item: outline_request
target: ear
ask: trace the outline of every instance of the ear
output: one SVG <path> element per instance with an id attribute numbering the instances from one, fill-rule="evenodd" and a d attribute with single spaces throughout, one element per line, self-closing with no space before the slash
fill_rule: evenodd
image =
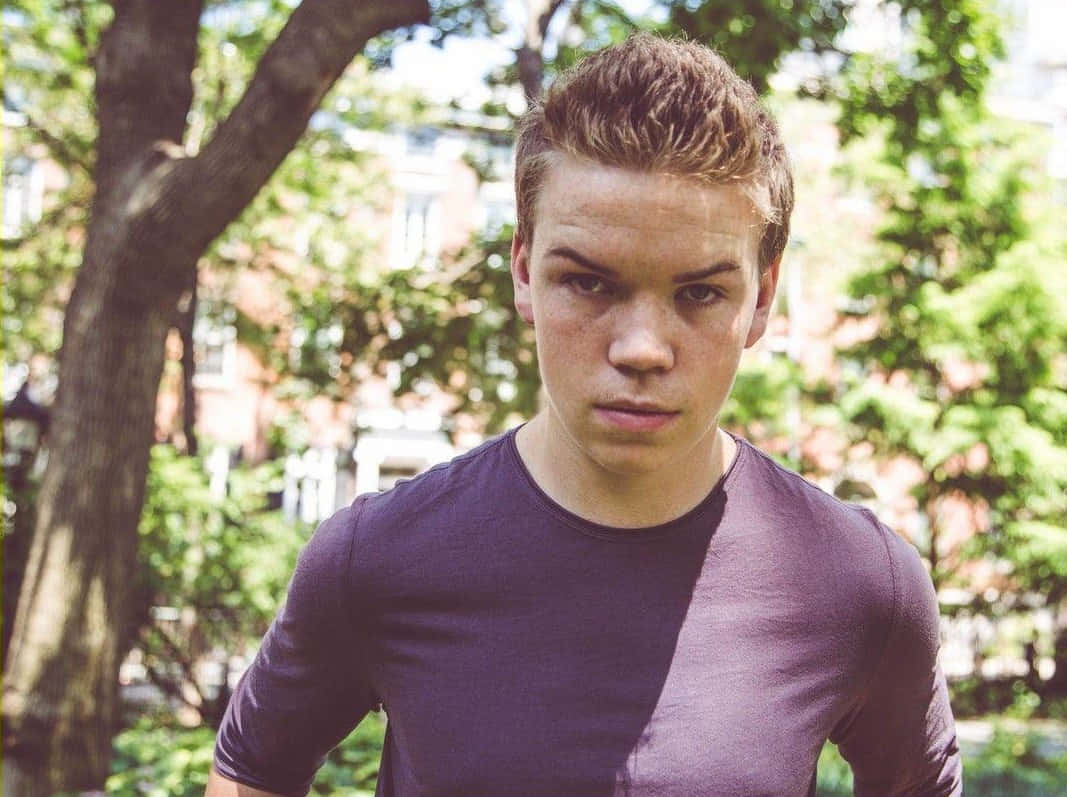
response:
<path id="1" fill-rule="evenodd" d="M 767 326 L 775 295 L 779 273 L 780 257 L 762 270 L 759 280 L 757 298 L 749 331 L 745 344 L 746 348 L 753 346 L 763 335 Z"/>
<path id="2" fill-rule="evenodd" d="M 530 286 L 529 255 L 529 245 L 516 233 L 512 240 L 511 261 L 511 271 L 513 283 L 515 307 L 520 317 L 528 323 L 533 324 L 532 300 Z"/>

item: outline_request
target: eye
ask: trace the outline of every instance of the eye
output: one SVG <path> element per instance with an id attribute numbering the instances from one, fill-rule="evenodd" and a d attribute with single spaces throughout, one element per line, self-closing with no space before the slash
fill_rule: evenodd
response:
<path id="1" fill-rule="evenodd" d="M 580 294 L 593 295 L 600 295 L 610 293 L 610 285 L 602 278 L 591 274 L 583 273 L 575 273 L 564 276 L 564 283 L 570 286 Z"/>
<path id="2" fill-rule="evenodd" d="M 686 285 L 679 289 L 676 295 L 681 301 L 696 304 L 709 304 L 713 302 L 721 296 L 721 292 L 713 286 L 705 283 L 695 283 Z"/>

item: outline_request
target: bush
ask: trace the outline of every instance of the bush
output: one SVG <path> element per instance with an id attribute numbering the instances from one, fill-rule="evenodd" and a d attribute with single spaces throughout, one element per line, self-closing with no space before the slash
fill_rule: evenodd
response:
<path id="1" fill-rule="evenodd" d="M 312 789 L 312 794 L 333 795 L 350 795 L 354 797 L 371 797 L 374 793 L 378 773 L 385 728 L 384 714 L 370 714 L 360 724 L 341 744 L 330 753 L 315 779 Z"/>
<path id="2" fill-rule="evenodd" d="M 213 757 L 215 731 L 207 727 L 185 728 L 176 725 L 173 721 L 145 715 L 136 724 L 117 735 L 113 745 L 112 773 L 105 786 L 109 797 L 203 797 Z M 370 714 L 329 756 L 315 778 L 311 793 L 339 797 L 373 797 L 385 728 L 384 715 Z"/>
<path id="3" fill-rule="evenodd" d="M 1004 797 L 1057 797 L 1063 794 L 1067 783 L 1067 754 L 1051 759 L 1045 759 L 1039 754 L 1040 740 L 1035 734 L 1018 735 L 997 729 L 991 741 L 983 750 L 979 757 L 967 763 L 966 772 L 968 794 Z"/>
<path id="4" fill-rule="evenodd" d="M 997 729 L 990 743 L 975 757 L 964 758 L 964 773 L 966 793 L 969 797 L 1062 797 L 1067 779 L 1067 755 L 1046 759 L 1039 754 L 1040 740 L 1035 734 L 1020 735 Z M 852 797 L 852 776 L 847 764 L 840 756 L 835 746 L 828 743 L 823 749 L 819 762 L 817 797 Z"/>
<path id="5" fill-rule="evenodd" d="M 203 797 L 213 755 L 214 731 L 206 727 L 187 729 L 158 724 L 152 717 L 146 716 L 116 737 L 113 744 L 112 773 L 106 784 L 107 794 L 116 797 Z"/>
<path id="6" fill-rule="evenodd" d="M 267 511 L 267 494 L 279 486 L 282 464 L 273 462 L 230 470 L 226 496 L 214 495 L 203 459 L 181 455 L 168 445 L 153 446 L 141 522 L 129 644 L 139 647 L 151 679 L 172 700 L 182 701 L 193 687 L 203 698 L 191 702 L 207 724 L 218 724 L 227 696 L 225 689 L 217 694 L 198 682 L 197 666 L 206 656 L 221 661 L 252 646 L 263 635 L 282 601 L 297 554 L 312 529 L 286 520 L 280 511 Z M 153 620 L 152 609 L 157 606 L 174 607 L 182 613 L 182 621 L 166 623 Z"/>
<path id="7" fill-rule="evenodd" d="M 202 797 L 212 759 L 214 731 L 204 727 L 189 729 L 161 723 L 150 717 L 145 717 L 115 738 L 112 775 L 107 782 L 107 793 L 113 797 Z M 1049 759 L 1040 756 L 1040 739 L 1034 734 L 1020 735 L 998 729 L 980 755 L 965 759 L 966 793 L 971 797 L 1061 797 L 1067 779 L 1067 754 Z M 371 714 L 331 753 L 317 775 L 310 793 L 343 797 L 373 797 L 385 727 L 384 714 Z M 827 743 L 819 758 L 817 797 L 852 797 L 852 773 L 834 745 Z"/>

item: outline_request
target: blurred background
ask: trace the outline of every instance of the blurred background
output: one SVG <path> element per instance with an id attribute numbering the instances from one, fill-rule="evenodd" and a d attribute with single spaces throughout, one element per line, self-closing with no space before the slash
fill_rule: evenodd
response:
<path id="1" fill-rule="evenodd" d="M 560 69 L 639 28 L 710 43 L 753 83 L 776 114 L 795 166 L 798 199 L 771 330 L 745 360 L 723 423 L 841 499 L 866 505 L 921 552 L 937 588 L 943 617 L 941 663 L 951 683 L 971 795 L 1067 794 L 1067 70 L 1067 5 L 1060 0 L 519 0 L 364 2 L 262 0 L 197 2 L 13 0 L 3 6 L 2 255 L 4 794 L 202 795 L 216 728 L 231 692 L 282 600 L 296 555 L 317 524 L 360 493 L 385 489 L 533 415 L 539 388 L 532 332 L 513 313 L 509 271 L 514 121 Z M 313 794 L 373 794 L 384 720 L 372 715 L 327 759 Z M 848 770 L 829 744 L 820 762 L 819 795 L 851 794 Z"/>

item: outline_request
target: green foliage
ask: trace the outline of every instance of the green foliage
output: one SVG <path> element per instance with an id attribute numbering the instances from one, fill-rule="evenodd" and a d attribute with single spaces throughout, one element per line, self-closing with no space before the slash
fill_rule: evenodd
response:
<path id="1" fill-rule="evenodd" d="M 347 794 L 357 797 L 369 796 L 374 793 L 378 772 L 385 731 L 384 715 L 372 712 L 327 757 L 326 761 L 316 776 L 311 793 L 324 795 Z"/>
<path id="2" fill-rule="evenodd" d="M 951 700 L 954 716 L 958 718 L 997 715 L 1025 719 L 1054 716 L 1049 710 L 1052 706 L 1042 702 L 1041 698 L 1031 687 L 1025 678 L 988 678 L 973 674 L 965 678 L 955 679 L 950 684 Z"/>
<path id="3" fill-rule="evenodd" d="M 116 797 L 199 797 L 203 792 L 212 755 L 214 736 L 207 728 L 186 729 L 145 719 L 123 732 L 115 739 L 111 778 L 107 782 L 107 793 Z M 1042 753 L 1044 742 L 1039 734 L 1016 734 L 998 728 L 989 744 L 976 754 L 967 754 L 964 758 L 967 793 L 979 797 L 1049 797 L 1059 794 L 1067 774 L 1067 756 L 1048 757 Z M 328 757 L 312 785 L 312 794 L 369 797 L 374 791 L 385 727 L 382 715 L 370 714 Z M 817 797 L 849 797 L 852 793 L 852 772 L 833 744 L 826 744 L 819 757 Z"/>
<path id="4" fill-rule="evenodd" d="M 800 436 L 799 421 L 805 395 L 801 390 L 802 376 L 799 364 L 784 356 L 773 356 L 763 360 L 743 360 L 720 419 L 720 425 L 750 440 L 756 440 L 786 466 L 796 469 L 800 467 L 795 446 Z"/>
<path id="5" fill-rule="evenodd" d="M 550 31 L 561 32 L 546 42 L 544 72 L 547 81 L 591 53 L 622 40 L 640 28 L 671 36 L 683 36 L 703 42 L 719 51 L 761 93 L 767 90 L 768 79 L 779 67 L 783 55 L 798 50 L 819 54 L 837 49 L 835 41 L 847 22 L 847 13 L 852 4 L 849 0 L 736 0 L 711 2 L 696 0 L 656 0 L 642 13 L 631 13 L 632 5 L 606 0 L 581 0 L 562 4 L 555 16 L 566 10 L 566 20 L 553 19 Z M 443 0 L 434 4 L 435 41 L 439 43 L 448 35 L 501 31 L 503 23 L 501 3 L 465 3 Z M 509 65 L 490 78 L 492 83 L 512 84 L 518 81 L 516 65 Z"/>
<path id="6" fill-rule="evenodd" d="M 1041 754 L 1042 740 L 1038 734 L 1015 734 L 997 727 L 991 741 L 976 755 L 964 755 L 964 778 L 966 793 L 975 797 L 1052 797 L 1060 794 L 1067 777 L 1067 756 L 1061 755 L 1050 758 Z M 823 748 L 819 759 L 817 797 L 850 797 L 853 793 L 853 778 L 848 765 L 837 751 L 837 747 L 829 743 Z"/>
<path id="7" fill-rule="evenodd" d="M 92 188 L 91 175 L 96 132 L 90 58 L 98 37 L 111 16 L 110 5 L 19 1 L 5 4 L 1 38 L 5 54 L 4 108 L 19 111 L 10 118 L 18 121 L 4 130 L 4 171 L 10 172 L 21 158 L 35 160 L 48 188 L 37 225 L 2 243 L 2 300 L 0 322 L 4 340 L 3 363 L 26 362 L 35 355 L 54 356 L 59 349 L 63 309 L 80 257 Z M 46 158 L 60 167 L 55 174 L 39 168 Z"/>
<path id="8" fill-rule="evenodd" d="M 379 358 L 401 365 L 401 389 L 419 390 L 421 381 L 430 380 L 457 397 L 460 409 L 481 418 L 490 430 L 497 430 L 511 423 L 514 415 L 527 418 L 536 411 L 539 383 L 533 329 L 519 318 L 513 306 L 511 277 L 509 268 L 511 227 L 507 226 L 494 236 L 475 238 L 469 246 L 455 256 L 455 265 L 434 273 L 415 270 L 393 271 L 365 291 L 366 308 L 357 314 L 364 326 L 364 334 L 380 340 Z"/>
<path id="9" fill-rule="evenodd" d="M 278 511 L 266 511 L 267 493 L 281 488 L 280 466 L 275 463 L 230 470 L 229 493 L 221 499 L 212 494 L 202 460 L 182 456 L 166 445 L 153 447 L 144 510 L 141 520 L 136 599 L 132 614 L 131 640 L 136 638 L 153 680 L 171 696 L 180 696 L 183 683 L 199 689 L 194 669 L 197 656 L 212 651 L 224 656 L 238 652 L 262 636 L 283 598 L 295 559 L 310 530 L 287 522 Z M 171 606 L 185 612 L 183 623 L 165 623 L 153 620 L 150 610 L 154 606 Z M 212 703 L 207 694 L 205 704 L 199 707 L 207 722 L 216 723 L 225 705 Z"/>
<path id="10" fill-rule="evenodd" d="M 899 160 L 916 148 L 916 137 L 935 132 L 946 102 L 957 101 L 969 107 L 980 106 L 993 62 L 1005 54 L 1000 29 L 1001 21 L 984 0 L 943 0 L 935 4 L 921 0 L 902 0 L 896 3 L 907 39 L 900 53 L 851 53 L 837 89 L 842 110 L 839 126 L 846 140 L 864 135 L 883 123 L 888 125 L 889 154 Z"/>
<path id="11" fill-rule="evenodd" d="M 207 727 L 184 728 L 163 717 L 145 716 L 114 739 L 111 773 L 106 785 L 107 794 L 113 797 L 202 797 L 213 757 L 215 733 Z M 374 794 L 386 724 L 382 715 L 372 713 L 330 753 L 316 777 L 310 793 L 351 797 L 370 797 Z"/>
<path id="12" fill-rule="evenodd" d="M 1017 735 L 998 728 L 989 744 L 984 749 L 981 756 L 968 763 L 966 769 L 968 793 L 978 795 L 986 794 L 1001 797 L 1043 797 L 1060 794 L 1067 779 L 1067 755 L 1062 754 L 1049 760 L 1040 753 L 1041 745 L 1039 737 L 1035 734 Z"/>
<path id="13" fill-rule="evenodd" d="M 486 37 L 503 34 L 507 28 L 503 4 L 484 0 L 431 0 L 431 26 L 433 30 L 433 43 L 440 46 L 448 36 L 455 35 Z"/>
<path id="14" fill-rule="evenodd" d="M 48 148 L 50 155 L 65 167 L 91 171 L 96 133 L 93 89 L 92 58 L 101 33 L 113 16 L 110 4 L 101 2 L 73 3 L 50 0 L 14 0 L 5 4 L 2 37 L 5 53 L 4 107 L 28 111 L 28 125 L 36 141 Z"/>
<path id="15" fill-rule="evenodd" d="M 1063 422 L 1067 376 L 1062 353 L 1067 347 L 1067 312 L 1059 266 L 1067 252 L 1067 238 L 1031 207 L 1027 197 L 1045 192 L 1038 160 L 1017 125 L 991 120 L 984 111 L 984 85 L 992 60 L 1002 52 L 997 19 L 981 3 L 959 0 L 939 5 L 902 3 L 911 36 L 895 63 L 858 55 L 847 72 L 841 126 L 846 136 L 875 131 L 884 145 L 876 168 L 857 167 L 870 181 L 887 211 L 878 233 L 882 252 L 849 282 L 849 291 L 880 323 L 875 335 L 839 353 L 857 366 L 858 377 L 846 385 L 838 404 L 855 440 L 872 444 L 880 457 L 905 456 L 920 464 L 930 476 L 912 491 L 930 520 L 930 540 L 925 552 L 938 583 L 948 577 L 958 555 L 990 555 L 1012 563 L 1016 589 L 1039 592 L 1053 605 L 1067 594 L 1063 561 L 1067 537 L 1067 427 Z M 942 503 L 958 496 L 988 510 L 988 524 L 966 549 L 953 551 L 940 544 Z"/>
<path id="16" fill-rule="evenodd" d="M 836 39 L 845 28 L 848 12 L 853 3 L 848 0 L 731 0 L 727 2 L 695 2 L 691 0 L 662 0 L 660 4 L 667 10 L 668 21 L 659 28 L 662 32 L 674 34 L 681 33 L 709 45 L 721 53 L 742 77 L 747 78 L 761 95 L 767 90 L 768 79 L 779 69 L 782 55 L 799 50 L 807 53 L 818 54 L 837 50 Z"/>
<path id="17" fill-rule="evenodd" d="M 303 392 L 348 397 L 355 383 L 349 367 L 361 358 L 374 359 L 366 338 L 351 335 L 340 345 L 334 331 L 347 314 L 335 308 L 360 308 L 358 294 L 379 269 L 373 258 L 382 242 L 375 233 L 389 189 L 371 155 L 355 150 L 345 132 L 376 130 L 421 119 L 425 110 L 412 92 L 387 91 L 372 77 L 370 61 L 358 56 L 328 94 L 303 138 L 258 196 L 210 247 L 200 261 L 200 292 L 202 299 L 228 302 L 243 292 L 239 274 L 255 271 L 272 313 L 238 311 L 239 337 L 274 372 L 300 381 Z M 19 238 L 4 241 L 2 315 L 5 363 L 27 362 L 34 354 L 54 358 L 59 350 L 63 312 L 80 261 L 93 193 L 92 170 L 96 136 L 93 69 L 97 44 L 112 15 L 109 2 L 68 3 L 63 0 L 20 0 L 5 6 L 5 105 L 26 117 L 22 127 L 5 128 L 5 170 L 15 155 L 30 156 L 49 169 L 43 217 Z M 198 39 L 198 60 L 193 72 L 194 96 L 183 145 L 191 154 L 198 152 L 241 97 L 263 52 L 275 38 L 293 8 L 286 0 L 252 3 L 224 0 L 207 4 Z M 303 337 L 296 357 L 290 356 L 289 335 L 295 328 Z"/>
<path id="18" fill-rule="evenodd" d="M 210 728 L 202 727 L 188 729 L 157 722 L 157 718 L 145 716 L 136 724 L 117 735 L 113 743 L 112 773 L 106 783 L 106 792 L 113 797 L 203 797 L 213 756 L 214 733 Z"/>
<path id="19" fill-rule="evenodd" d="M 220 499 L 212 494 L 202 460 L 180 455 L 167 445 L 153 447 L 144 509 L 140 526 L 141 540 L 140 553 L 145 569 L 144 591 L 158 603 L 208 610 L 223 610 L 248 623 L 250 632 L 262 632 L 279 605 L 294 561 L 310 530 L 292 524 L 276 511 L 266 511 L 268 492 L 282 489 L 281 464 L 274 461 L 250 468 L 235 468 L 230 471 L 228 495 Z"/>
<path id="20" fill-rule="evenodd" d="M 848 764 L 839 754 L 836 746 L 830 743 L 826 743 L 820 753 L 817 766 L 817 797 L 851 797 L 853 793 L 853 778 L 851 770 Z"/>

